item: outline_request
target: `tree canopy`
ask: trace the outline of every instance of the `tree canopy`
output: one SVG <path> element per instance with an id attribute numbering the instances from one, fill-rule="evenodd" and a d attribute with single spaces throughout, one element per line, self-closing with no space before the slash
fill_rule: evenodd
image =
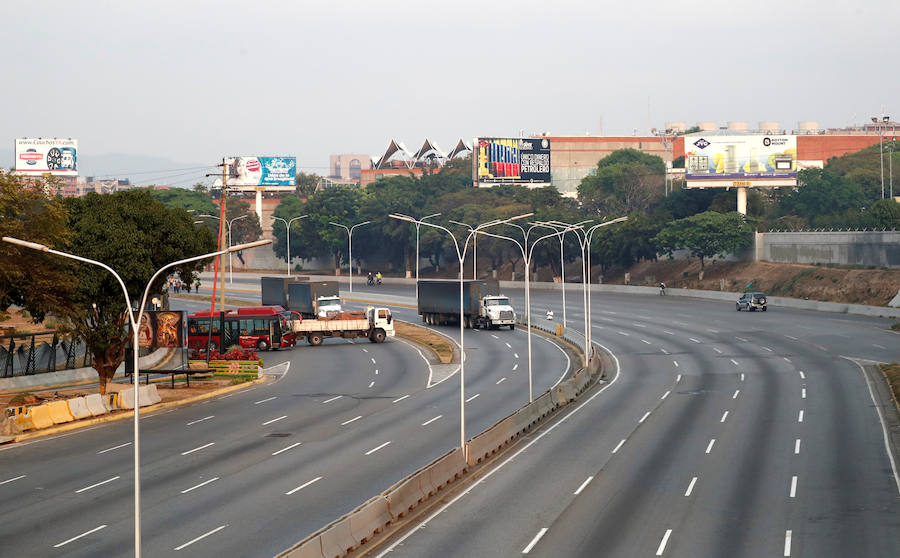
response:
<path id="1" fill-rule="evenodd" d="M 753 230 L 742 215 L 736 212 L 724 214 L 713 211 L 709 211 L 668 223 L 653 239 L 660 251 L 671 256 L 675 250 L 684 248 L 690 250 L 691 255 L 699 258 L 702 270 L 706 258 L 736 252 L 749 246 L 752 242 L 751 234 Z"/>

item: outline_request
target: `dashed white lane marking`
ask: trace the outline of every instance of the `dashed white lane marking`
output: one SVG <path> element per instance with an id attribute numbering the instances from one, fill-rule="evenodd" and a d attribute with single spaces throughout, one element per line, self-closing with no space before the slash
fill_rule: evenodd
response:
<path id="1" fill-rule="evenodd" d="M 543 536 L 547 532 L 548 528 L 541 528 L 540 530 L 528 545 L 523 549 L 522 554 L 528 554 Z"/>
<path id="2" fill-rule="evenodd" d="M 719 330 L 711 329 L 707 328 L 706 332 L 715 333 L 713 334 L 719 333 Z"/>
<path id="3" fill-rule="evenodd" d="M 519 357 L 518 353 L 514 353 L 514 358 L 519 359 Z"/>
<path id="4" fill-rule="evenodd" d="M 796 496 L 797 482 L 798 478 L 797 476 L 793 476 L 792 478 L 790 490 L 790 498 L 795 498 Z"/>
<path id="5" fill-rule="evenodd" d="M 58 548 L 70 543 L 81 538 L 101 530 L 108 526 L 104 524 L 97 527 L 67 540 L 57 544 L 52 547 L 54 548 Z"/>
<path id="6" fill-rule="evenodd" d="M 792 361 L 787 357 L 783 357 L 783 358 L 786 362 L 791 363 Z"/>
<path id="7" fill-rule="evenodd" d="M 691 337 L 690 339 L 689 337 L 689 340 L 695 343 L 700 343 L 700 341 L 696 339 Z"/>
<path id="8" fill-rule="evenodd" d="M 681 373 L 676 376 L 676 383 L 680 382 L 682 377 Z"/>
<path id="9" fill-rule="evenodd" d="M 503 377 L 494 384 L 497 385 L 498 385 L 506 380 L 506 377 Z"/>
<path id="10" fill-rule="evenodd" d="M 375 375 L 378 375 L 379 374 L 379 370 L 377 368 L 375 371 Z"/>
<path id="11" fill-rule="evenodd" d="M 344 426 L 356 421 L 362 418 L 362 415 L 360 415 L 341 423 L 341 426 Z"/>
<path id="12" fill-rule="evenodd" d="M 673 362 L 675 366 L 675 367 L 679 367 L 679 365 L 677 361 L 675 360 L 673 360 Z"/>
<path id="13" fill-rule="evenodd" d="M 215 417 L 212 415 L 203 418 L 186 423 L 187 427 L 188 426 L 202 422 L 209 420 Z"/>
<path id="14" fill-rule="evenodd" d="M 644 324 L 636 323 L 632 323 L 633 326 L 641 328 L 645 328 L 648 327 Z"/>
<path id="15" fill-rule="evenodd" d="M 76 494 L 81 493 L 99 486 L 118 480 L 121 476 L 116 476 L 100 482 L 99 482 L 83 488 L 79 489 L 75 491 Z"/>
<path id="16" fill-rule="evenodd" d="M 803 371 L 801 370 L 802 371 L 798 371 L 801 379 L 805 379 L 805 375 Z"/>
<path id="17" fill-rule="evenodd" d="M 366 456 L 378 451 L 383 448 L 392 443 L 392 441 L 388 441 L 366 452 L 365 453 Z"/>
<path id="18" fill-rule="evenodd" d="M 722 350 L 718 349 L 720 348 L 713 347 L 713 350 L 719 354 L 722 354 Z"/>
<path id="19" fill-rule="evenodd" d="M 801 398 L 805 399 L 806 397 L 806 388 L 804 387 L 805 388 L 801 388 Z"/>
<path id="20" fill-rule="evenodd" d="M 729 413 L 729 411 L 725 411 L 722 416 L 720 420 L 720 423 L 724 423 L 726 420 Z"/>
<path id="21" fill-rule="evenodd" d="M 786 530 L 785 537 L 783 557 L 791 557 L 791 552 L 792 530 Z"/>
<path id="22" fill-rule="evenodd" d="M 511 349 L 511 345 L 507 342 L 505 343 L 507 347 Z"/>
<path id="23" fill-rule="evenodd" d="M 641 423 L 642 423 L 650 416 L 651 412 L 647 411 L 638 422 Z"/>
<path id="24" fill-rule="evenodd" d="M 427 422 L 422 423 L 421 426 L 426 426 L 440 419 L 444 415 L 439 415 L 435 417 L 426 421 Z"/>
<path id="25" fill-rule="evenodd" d="M 730 360 L 735 366 L 739 366 L 738 362 L 734 359 L 730 359 Z"/>
<path id="26" fill-rule="evenodd" d="M 518 367 L 518 363 L 513 366 L 512 371 L 516 371 Z"/>
<path id="27" fill-rule="evenodd" d="M 667 355 L 670 354 L 665 348 L 662 348 L 660 349 L 662 353 Z"/>
<path id="28" fill-rule="evenodd" d="M 287 415 L 283 415 L 283 416 L 273 419 L 272 419 L 261 424 L 264 426 L 266 426 L 275 422 L 282 420 L 287 417 Z"/>
<path id="29" fill-rule="evenodd" d="M 181 453 L 181 455 L 187 455 L 206 448 L 216 444 L 213 442 L 201 446 Z"/>
<path id="30" fill-rule="evenodd" d="M 661 396 L 660 400 L 663 400 L 667 398 L 671 391 L 672 390 L 668 390 Z"/>
<path id="31" fill-rule="evenodd" d="M 795 341 L 799 339 L 798 338 L 793 336 L 787 335 L 784 336 L 787 338 Z"/>
<path id="32" fill-rule="evenodd" d="M 315 483 L 323 478 L 321 475 L 285 493 L 285 495 L 291 495 L 302 489 Z"/>
<path id="33" fill-rule="evenodd" d="M 744 343 L 748 342 L 748 340 L 744 338 L 735 336 L 737 337 L 734 337 L 739 341 L 744 342 Z"/>
<path id="34" fill-rule="evenodd" d="M 372 363 L 375 364 L 376 364 L 376 360 L 373 358 L 371 358 Z"/>
<path id="35" fill-rule="evenodd" d="M 666 330 L 663 330 L 664 333 L 670 335 L 674 335 L 674 333 L 670 331 Z"/>
<path id="36" fill-rule="evenodd" d="M 491 338 L 492 337 L 495 339 L 499 339 L 499 337 L 497 335 L 493 334 L 491 334 Z"/>
<path id="37" fill-rule="evenodd" d="M 745 374 L 743 373 L 742 372 L 740 376 L 740 380 L 742 383 L 745 379 Z"/>
<path id="38" fill-rule="evenodd" d="M 641 339 L 642 342 L 649 345 L 651 345 L 653 344 L 649 341 L 644 339 Z"/>
<path id="39" fill-rule="evenodd" d="M 16 481 L 26 477 L 28 475 L 20 475 L 20 476 L 5 480 L 6 481 L 0 481 L 0 485 L 1 485 Z"/>
<path id="40" fill-rule="evenodd" d="M 667 543 L 672 532 L 672 529 L 667 529 L 660 543 L 656 553 L 657 556 L 661 556 L 664 554 Z"/>
<path id="41" fill-rule="evenodd" d="M 626 332 L 620 331 L 618 331 L 618 334 L 625 336 L 630 336 L 630 334 Z"/>
<path id="42" fill-rule="evenodd" d="M 762 348 L 765 350 L 769 352 L 773 352 L 773 350 L 771 348 L 763 346 Z"/>
<path id="43" fill-rule="evenodd" d="M 182 494 L 185 494 L 194 490 L 201 487 L 216 481 L 219 480 L 219 477 L 214 477 L 204 482 L 189 488 L 181 491 Z"/>
<path id="44" fill-rule="evenodd" d="M 329 403 L 337 400 L 343 397 L 342 395 L 339 395 L 323 401 L 321 402 L 324 403 Z"/>
<path id="45" fill-rule="evenodd" d="M 368 352 L 368 350 L 364 348 L 362 348 L 363 352 L 369 353 Z"/>
<path id="46" fill-rule="evenodd" d="M 626 439 L 622 439 L 612 451 L 611 453 L 615 454 L 623 445 L 626 441 Z"/>
<path id="47" fill-rule="evenodd" d="M 133 442 L 128 442 L 113 447 L 102 450 L 97 452 L 98 455 L 118 449 L 129 446 Z"/>
<path id="48" fill-rule="evenodd" d="M 373 380 L 369 385 L 368 387 L 371 388 L 374 386 L 375 382 Z"/>
<path id="49" fill-rule="evenodd" d="M 218 527 L 190 541 L 184 544 L 174 548 L 175 551 L 179 551 L 199 541 L 220 531 L 224 529 L 229 526 L 226 524 Z"/>
<path id="50" fill-rule="evenodd" d="M 593 479 L 595 477 L 591 476 L 588 476 L 587 478 L 579 487 L 573 494 L 575 495 L 579 495 Z"/>
<path id="51" fill-rule="evenodd" d="M 273 396 L 259 401 L 254 402 L 254 405 L 256 405 L 267 402 L 273 400 L 277 398 L 277 396 Z"/>
<path id="52" fill-rule="evenodd" d="M 271 454 L 273 456 L 278 455 L 289 450 L 294 448 L 302 444 L 302 442 L 298 442 L 276 451 Z"/>
<path id="53" fill-rule="evenodd" d="M 707 454 L 711 453 L 711 451 L 714 445 L 716 440 L 715 439 L 711 439 L 706 449 L 705 453 Z"/>
<path id="54" fill-rule="evenodd" d="M 697 480 L 697 477 L 693 477 L 685 493 L 684 494 L 685 497 L 689 497 L 691 494 L 693 490 Z"/>
<path id="55" fill-rule="evenodd" d="M 801 439 L 796 439 L 795 442 L 794 454 L 799 454 L 801 445 Z"/>
<path id="56" fill-rule="evenodd" d="M 803 422 L 804 414 L 804 410 L 800 410 L 799 413 L 798 418 L 798 422 L 801 423 Z"/>
<path id="57" fill-rule="evenodd" d="M 740 392 L 739 388 L 737 391 L 736 389 L 733 395 L 732 399 L 736 399 L 738 396 Z"/>
<path id="58" fill-rule="evenodd" d="M 392 403 L 397 403 L 405 399 L 410 397 L 410 395 L 408 394 L 403 396 L 392 401 Z"/>
<path id="59" fill-rule="evenodd" d="M 881 349 L 885 349 L 887 348 L 881 345 L 872 343 L 872 345 L 877 348 Z"/>
<path id="60" fill-rule="evenodd" d="M 467 403 L 475 399 L 480 396 L 480 393 L 478 393 L 464 400 Z"/>

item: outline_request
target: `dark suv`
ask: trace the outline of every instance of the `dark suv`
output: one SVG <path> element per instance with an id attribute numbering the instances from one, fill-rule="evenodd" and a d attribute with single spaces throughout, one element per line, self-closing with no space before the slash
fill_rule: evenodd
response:
<path id="1" fill-rule="evenodd" d="M 741 311 L 742 309 L 746 309 L 750 311 L 760 310 L 765 311 L 767 310 L 767 303 L 766 294 L 759 292 L 754 292 L 750 293 L 744 293 L 736 303 L 736 311 Z"/>

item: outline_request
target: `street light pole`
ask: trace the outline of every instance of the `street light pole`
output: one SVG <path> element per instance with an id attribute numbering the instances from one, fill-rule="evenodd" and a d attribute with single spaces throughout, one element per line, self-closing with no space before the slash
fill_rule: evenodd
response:
<path id="1" fill-rule="evenodd" d="M 162 267 L 151 278 L 144 291 L 140 306 L 135 315 L 127 289 L 121 277 L 109 266 L 101 262 L 72 254 L 51 249 L 45 245 L 26 241 L 10 237 L 3 237 L 3 241 L 16 245 L 52 254 L 101 267 L 113 275 L 122 289 L 126 305 L 126 311 L 132 330 L 133 360 L 133 371 L 132 378 L 134 393 L 134 444 L 134 546 L 135 558 L 141 557 L 140 476 L 140 451 L 139 420 L 140 414 L 139 377 L 139 326 L 150 289 L 153 283 L 160 274 L 171 267 L 212 257 L 218 257 L 233 250 L 241 250 L 269 243 L 270 239 L 237 246 L 233 248 L 219 251 L 177 261 Z"/>
<path id="2" fill-rule="evenodd" d="M 372 222 L 370 221 L 363 221 L 365 222 L 358 223 L 348 227 L 342 224 L 334 222 L 329 222 L 329 224 L 346 229 L 348 233 L 349 269 L 349 290 L 352 294 L 352 267 L 353 263 L 352 256 L 352 236 L 353 230 L 357 227 L 369 224 Z"/>
<path id="3" fill-rule="evenodd" d="M 559 236 L 560 242 L 560 254 L 561 276 L 562 293 L 563 315 L 563 328 L 567 328 L 566 301 L 565 268 L 564 251 L 564 245 L 565 233 Z M 568 228 L 579 227 L 593 220 L 586 220 L 575 224 L 571 224 L 558 221 L 547 222 L 547 224 L 541 223 L 535 226 L 540 226 L 554 230 L 559 230 L 562 228 Z"/>
<path id="4" fill-rule="evenodd" d="M 287 252 L 286 256 L 287 264 L 287 274 L 289 278 L 291 274 L 291 254 L 290 245 L 291 229 L 292 223 L 296 220 L 302 219 L 308 217 L 308 215 L 301 215 L 287 220 L 274 216 L 271 217 L 275 220 L 282 221 L 285 225 L 286 229 L 287 245 Z"/>
<path id="5" fill-rule="evenodd" d="M 418 299 L 419 267 L 419 249 L 420 227 L 422 223 L 427 219 L 435 217 L 442 214 L 439 212 L 421 218 L 415 221 L 416 233 L 416 273 L 415 277 L 416 281 L 416 295 Z M 407 215 L 402 216 L 407 217 L 413 218 Z M 402 215 L 401 213 L 396 215 Z"/>

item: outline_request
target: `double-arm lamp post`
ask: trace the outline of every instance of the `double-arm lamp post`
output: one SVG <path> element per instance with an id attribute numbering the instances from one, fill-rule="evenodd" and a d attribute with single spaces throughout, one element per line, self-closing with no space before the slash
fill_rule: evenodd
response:
<path id="1" fill-rule="evenodd" d="M 340 223 L 332 222 L 328 223 L 332 225 L 343 228 L 348 231 L 349 257 L 348 255 L 349 263 L 349 290 L 352 294 L 352 269 L 353 265 L 352 252 L 352 238 L 353 230 L 357 227 L 369 224 L 372 222 L 370 221 L 366 221 L 352 225 L 349 227 Z"/>
<path id="2" fill-rule="evenodd" d="M 121 286 L 125 299 L 127 316 L 132 329 L 133 357 L 133 373 L 132 378 L 134 389 L 134 507 L 134 542 L 135 558 L 140 558 L 141 537 L 140 508 L 140 463 L 139 440 L 139 366 L 138 361 L 139 327 L 151 286 L 161 273 L 172 267 L 237 251 L 272 243 L 268 239 L 235 246 L 222 250 L 176 261 L 166 265 L 156 271 L 147 284 L 137 310 L 133 310 L 128 292 L 123 280 L 112 268 L 101 262 L 72 254 L 52 249 L 45 245 L 10 237 L 2 237 L 3 241 L 19 246 L 60 256 L 98 266 L 110 272 Z"/>
<path id="3" fill-rule="evenodd" d="M 285 220 L 285 219 L 273 216 L 273 219 L 284 223 L 286 228 L 287 244 L 287 252 L 286 256 L 287 264 L 287 274 L 290 278 L 291 272 L 291 253 L 290 246 L 291 226 L 294 221 L 308 217 L 308 215 L 302 215 L 289 219 L 291 220 Z"/>
<path id="4" fill-rule="evenodd" d="M 231 246 L 232 238 L 231 228 L 233 223 L 238 220 L 248 217 L 250 214 L 245 214 L 230 220 L 226 220 L 227 226 L 227 246 Z M 232 254 L 230 251 L 228 255 L 229 261 L 229 283 L 233 285 L 233 275 Z M 220 217 L 208 214 L 202 214 L 197 217 L 220 219 Z"/>

